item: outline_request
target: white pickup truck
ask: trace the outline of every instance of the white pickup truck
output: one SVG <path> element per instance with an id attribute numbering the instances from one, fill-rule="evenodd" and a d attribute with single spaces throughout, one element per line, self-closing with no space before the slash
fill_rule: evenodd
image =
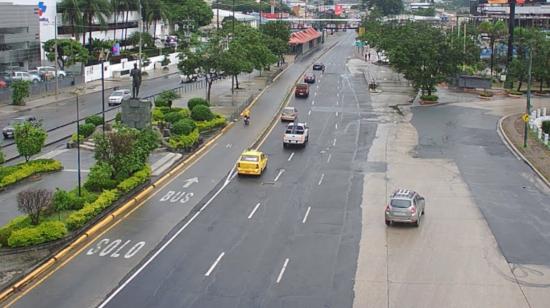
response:
<path id="1" fill-rule="evenodd" d="M 306 123 L 298 123 L 294 122 L 288 124 L 287 128 L 283 137 L 283 145 L 285 148 L 291 145 L 299 145 L 306 146 L 309 136 L 309 129 Z"/>

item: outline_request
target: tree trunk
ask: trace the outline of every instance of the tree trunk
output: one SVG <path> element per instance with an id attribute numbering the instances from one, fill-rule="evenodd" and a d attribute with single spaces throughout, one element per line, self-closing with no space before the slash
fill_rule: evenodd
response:
<path id="1" fill-rule="evenodd" d="M 207 78 L 207 96 L 206 100 L 209 102 L 210 102 L 211 92 L 212 83 L 212 79 L 211 78 Z"/>
<path id="2" fill-rule="evenodd" d="M 522 76 L 519 80 L 519 82 L 517 90 L 519 92 L 522 86 L 523 81 L 523 77 Z"/>
<path id="3" fill-rule="evenodd" d="M 543 78 L 541 78 L 539 88 L 539 92 L 542 93 L 543 91 Z"/>
<path id="4" fill-rule="evenodd" d="M 492 80 L 493 74 L 494 57 L 494 40 L 491 40 L 491 50 L 490 67 L 490 74 Z"/>
<path id="5" fill-rule="evenodd" d="M 157 19 L 155 19 L 154 22 L 153 36 L 153 40 L 157 39 L 156 38 L 157 23 Z"/>
<path id="6" fill-rule="evenodd" d="M 89 25 L 88 23 L 89 31 L 89 48 L 90 52 L 91 52 L 93 48 L 92 43 L 92 28 L 93 16 L 90 15 L 89 18 Z"/>
<path id="7" fill-rule="evenodd" d="M 129 15 L 129 11 L 127 11 L 126 14 L 126 18 L 125 31 L 124 40 L 127 41 L 127 37 L 128 23 Z M 138 27 L 138 31 L 140 30 Z M 139 23 L 138 24 L 139 26 Z"/>
<path id="8" fill-rule="evenodd" d="M 116 8 L 114 11 L 114 27 L 113 34 L 113 38 L 116 42 L 116 38 L 117 22 L 117 18 L 118 12 Z"/>
<path id="9" fill-rule="evenodd" d="M 239 89 L 239 85 L 238 76 L 236 73 L 235 78 L 236 87 L 234 88 Z"/>
<path id="10" fill-rule="evenodd" d="M 87 30 L 83 29 L 82 34 L 82 45 L 85 46 L 86 44 L 85 38 L 86 36 L 86 31 Z M 84 15 L 82 20 L 84 24 L 85 25 L 84 19 L 85 20 L 87 20 L 87 16 L 85 15 Z"/>

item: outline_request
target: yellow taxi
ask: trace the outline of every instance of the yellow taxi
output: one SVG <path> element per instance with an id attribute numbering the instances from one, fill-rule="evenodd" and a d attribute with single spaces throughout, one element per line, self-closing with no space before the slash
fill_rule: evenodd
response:
<path id="1" fill-rule="evenodd" d="M 241 155 L 237 163 L 237 171 L 239 175 L 260 175 L 267 166 L 268 159 L 266 154 L 256 150 L 245 150 Z"/>

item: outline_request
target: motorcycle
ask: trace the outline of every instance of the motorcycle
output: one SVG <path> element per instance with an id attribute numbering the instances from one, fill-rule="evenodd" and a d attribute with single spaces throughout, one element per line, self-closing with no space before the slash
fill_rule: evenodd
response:
<path id="1" fill-rule="evenodd" d="M 250 118 L 248 116 L 244 116 L 244 117 L 243 121 L 245 126 L 248 126 L 250 121 Z"/>

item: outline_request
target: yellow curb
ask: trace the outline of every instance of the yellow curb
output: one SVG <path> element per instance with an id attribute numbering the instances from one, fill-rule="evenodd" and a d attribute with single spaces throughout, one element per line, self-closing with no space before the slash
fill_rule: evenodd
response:
<path id="1" fill-rule="evenodd" d="M 517 148 L 509 138 L 506 134 L 506 133 L 502 126 L 502 122 L 508 118 L 517 114 L 512 114 L 503 117 L 499 119 L 498 124 L 498 130 L 503 138 L 503 143 L 508 144 L 508 148 L 523 160 L 538 176 L 550 189 L 550 182 L 523 154 Z"/>

